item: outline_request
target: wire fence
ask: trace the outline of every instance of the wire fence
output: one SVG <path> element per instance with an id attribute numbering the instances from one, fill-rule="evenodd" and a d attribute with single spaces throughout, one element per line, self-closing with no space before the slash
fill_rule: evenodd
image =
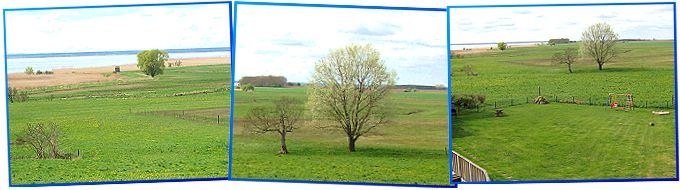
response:
<path id="1" fill-rule="evenodd" d="M 543 97 L 550 103 L 556 103 L 571 104 L 608 107 L 613 103 L 606 97 L 585 97 L 549 95 Z M 478 104 L 473 108 L 466 110 L 471 110 L 479 112 L 484 111 L 501 109 L 509 107 L 527 104 L 535 104 L 534 99 L 535 97 L 523 97 L 521 98 L 513 98 L 499 99 L 487 101 L 482 104 Z M 669 109 L 675 109 L 676 102 L 674 95 L 665 101 L 653 100 L 655 101 L 650 101 L 634 99 L 632 108 L 646 108 Z M 625 98 L 621 97 L 618 101 L 621 107 L 626 103 Z M 452 108 L 457 109 L 453 105 Z"/>

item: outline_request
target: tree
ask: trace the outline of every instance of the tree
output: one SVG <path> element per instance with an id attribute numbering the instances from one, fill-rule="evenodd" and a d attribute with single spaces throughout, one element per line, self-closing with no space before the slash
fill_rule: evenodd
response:
<path id="1" fill-rule="evenodd" d="M 388 70 L 384 63 L 380 58 L 380 53 L 369 44 L 363 45 L 352 44 L 342 48 L 332 50 L 328 55 L 317 62 L 309 86 L 309 98 L 308 105 L 315 120 L 322 123 L 318 126 L 342 129 L 348 138 L 348 148 L 350 152 L 356 151 L 355 145 L 358 138 L 368 133 L 376 127 L 384 126 L 389 123 L 389 103 L 387 98 L 396 81 L 396 73 Z"/>
<path id="2" fill-rule="evenodd" d="M 144 50 L 137 54 L 137 66 L 143 73 L 152 77 L 152 78 L 158 75 L 162 74 L 165 67 L 165 63 L 169 57 L 167 52 L 161 50 L 155 49 L 150 50 Z"/>
<path id="3" fill-rule="evenodd" d="M 618 39 L 618 34 L 614 32 L 610 25 L 605 23 L 598 23 L 588 27 L 582 34 L 580 47 L 582 53 L 592 58 L 598 65 L 598 69 L 602 70 L 603 65 L 613 60 L 617 56 L 616 46 Z"/>
<path id="4" fill-rule="evenodd" d="M 498 49 L 503 50 L 507 49 L 507 43 L 505 42 L 499 42 L 497 45 Z"/>
<path id="5" fill-rule="evenodd" d="M 578 57 L 578 53 L 576 49 L 574 48 L 566 48 L 563 52 L 559 52 L 554 54 L 552 60 L 554 63 L 561 64 L 566 64 L 568 67 L 569 73 L 572 73 L 572 66 L 576 61 Z"/>
<path id="6" fill-rule="evenodd" d="M 34 73 L 34 71 L 32 67 L 26 67 L 24 73 L 28 75 L 33 75 Z"/>
<path id="7" fill-rule="evenodd" d="M 298 127 L 296 125 L 303 113 L 303 109 L 298 100 L 288 97 L 283 97 L 274 102 L 274 107 L 266 107 L 262 106 L 253 108 L 246 117 L 250 123 L 249 128 L 252 131 L 256 133 L 262 133 L 275 132 L 280 135 L 280 144 L 281 148 L 278 154 L 287 154 L 288 152 L 286 141 L 286 135 Z"/>

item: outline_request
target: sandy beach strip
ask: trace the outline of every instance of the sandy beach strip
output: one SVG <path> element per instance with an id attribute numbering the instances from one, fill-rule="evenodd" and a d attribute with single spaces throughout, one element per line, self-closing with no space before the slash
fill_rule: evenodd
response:
<path id="1" fill-rule="evenodd" d="M 451 51 L 452 55 L 459 55 L 474 54 L 478 54 L 490 52 L 498 51 L 498 48 L 494 46 L 493 49 L 488 48 L 490 47 L 482 48 L 468 48 L 465 50 L 453 50 Z M 509 45 L 508 48 L 528 47 L 532 47 L 539 46 L 536 44 L 521 44 L 519 45 Z"/>
<path id="2" fill-rule="evenodd" d="M 46 75 L 28 75 L 24 73 L 8 73 L 8 79 L 9 87 L 15 87 L 18 89 L 25 89 L 73 84 L 97 82 L 116 80 L 122 79 L 123 77 L 119 75 L 115 75 L 105 76 L 104 73 L 113 73 L 115 66 L 104 66 L 102 67 L 74 68 L 57 69 L 53 70 L 54 74 Z M 230 64 L 230 57 L 211 57 L 209 58 L 196 58 L 174 59 L 167 60 L 172 63 L 176 60 L 182 60 L 182 67 L 189 66 L 224 64 Z M 121 71 L 132 71 L 139 70 L 136 64 L 121 64 L 120 67 Z"/>

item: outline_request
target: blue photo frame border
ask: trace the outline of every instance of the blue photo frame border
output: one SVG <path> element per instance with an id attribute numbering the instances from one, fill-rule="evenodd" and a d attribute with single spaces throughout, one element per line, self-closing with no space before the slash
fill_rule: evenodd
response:
<path id="1" fill-rule="evenodd" d="M 451 173 L 451 157 L 452 157 L 450 149 L 451 138 L 451 126 L 449 129 L 449 148 L 448 152 L 449 160 L 449 179 L 450 185 L 437 185 L 415 184 L 399 184 L 381 183 L 359 182 L 342 182 L 326 181 L 304 180 L 283 180 L 271 179 L 249 178 L 236 178 L 232 177 L 232 159 L 233 123 L 234 101 L 234 87 L 231 91 L 230 124 L 229 159 L 228 165 L 229 169 L 228 177 L 230 181 L 272 182 L 293 183 L 324 184 L 345 185 L 359 185 L 382 186 L 416 187 L 450 188 L 457 188 L 456 184 L 451 183 L 452 174 Z M 360 5 L 321 4 L 293 3 L 260 2 L 236 1 L 233 9 L 234 15 L 233 19 L 232 42 L 232 55 L 231 59 L 232 69 L 232 87 L 234 84 L 235 59 L 236 45 L 236 30 L 238 15 L 238 5 L 249 5 L 272 6 L 299 7 L 333 8 L 350 9 L 363 9 L 386 10 L 426 11 L 446 12 L 446 8 L 429 8 L 407 7 L 376 6 Z M 447 90 L 449 102 L 450 100 L 450 84 Z M 451 123 L 450 117 L 448 120 L 449 127 Z M 447 106 L 449 107 L 448 111 L 450 116 L 450 104 Z M 450 75 L 450 66 L 448 66 L 449 74 Z M 450 83 L 450 77 L 448 77 L 449 83 Z"/>
<path id="2" fill-rule="evenodd" d="M 674 39 L 673 37 L 674 47 L 674 66 L 675 92 L 675 110 L 676 114 L 675 118 L 676 130 L 676 146 L 675 144 L 676 154 L 675 167 L 676 173 L 675 178 L 642 178 L 620 179 L 600 179 L 578 180 L 536 180 L 514 181 L 501 181 L 479 182 L 451 182 L 455 184 L 510 184 L 533 183 L 573 183 L 596 182 L 632 182 L 655 181 L 680 181 L 679 165 L 678 141 L 677 139 L 679 135 L 678 130 L 678 98 L 677 51 L 677 27 L 676 2 L 628 2 L 626 3 L 584 3 L 562 4 L 510 4 L 488 5 L 467 5 L 447 6 L 447 38 L 448 60 L 451 65 L 451 33 L 451 24 L 450 20 L 451 16 L 451 9 L 487 8 L 500 8 L 523 7 L 555 7 L 578 6 L 612 6 L 635 5 L 673 5 Z M 453 149 L 452 138 L 450 136 L 450 145 L 449 149 Z M 453 126 L 450 124 L 451 130 Z"/>
<path id="3" fill-rule="evenodd" d="M 7 57 L 6 13 L 14 11 L 50 10 L 65 9 L 78 9 L 101 8 L 111 8 L 134 7 L 157 6 L 195 5 L 218 4 L 228 4 L 229 18 L 229 25 L 230 45 L 233 45 L 233 26 L 232 1 L 204 1 L 202 2 L 192 2 L 170 3 L 135 4 L 105 5 L 79 6 L 51 7 L 21 8 L 13 8 L 3 9 L 3 42 L 4 52 L 5 83 L 8 87 Z M 24 184 L 14 184 L 12 183 L 10 150 L 9 103 L 7 98 L 5 98 L 6 106 L 5 106 L 7 121 L 6 120 L 7 148 L 8 174 L 8 187 L 37 187 L 60 186 L 91 185 L 122 184 L 149 183 L 176 182 L 207 181 L 219 181 L 228 180 L 228 177 L 208 178 L 197 178 L 175 179 L 142 180 L 111 181 L 103 182 L 87 182 L 65 183 Z M 233 51 L 230 51 L 231 56 L 233 57 Z M 6 95 L 9 89 L 5 89 Z"/>

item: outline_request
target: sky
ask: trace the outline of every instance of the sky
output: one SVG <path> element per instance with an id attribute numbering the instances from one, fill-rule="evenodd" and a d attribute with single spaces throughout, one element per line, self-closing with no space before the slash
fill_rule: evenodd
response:
<path id="1" fill-rule="evenodd" d="M 502 41 L 510 42 L 533 41 L 546 41 L 553 38 L 568 38 L 572 40 L 580 40 L 581 34 L 588 26 L 601 21 L 610 24 L 619 35 L 619 39 L 653 39 L 674 39 L 673 5 L 617 5 L 615 6 L 573 6 L 551 7 L 473 8 L 452 8 L 450 16 L 451 44 L 472 43 L 492 43 Z"/>
<path id="2" fill-rule="evenodd" d="M 6 11 L 7 54 L 34 53 L 50 53 L 67 52 L 100 51 L 135 50 L 156 48 L 161 49 L 188 48 L 229 47 L 230 42 L 229 19 L 229 4 L 205 4 L 197 5 L 155 6 L 131 7 L 35 10 L 25 11 Z"/>
<path id="3" fill-rule="evenodd" d="M 397 73 L 397 84 L 408 84 L 425 85 L 448 84 L 448 71 L 446 41 L 446 22 L 446 12 L 362 9 L 268 6 L 239 5 L 236 30 L 235 67 L 235 80 L 245 76 L 272 75 L 284 76 L 291 82 L 309 82 L 315 64 L 333 49 L 345 47 L 351 43 L 358 44 L 370 43 L 379 51 L 387 67 Z"/>

